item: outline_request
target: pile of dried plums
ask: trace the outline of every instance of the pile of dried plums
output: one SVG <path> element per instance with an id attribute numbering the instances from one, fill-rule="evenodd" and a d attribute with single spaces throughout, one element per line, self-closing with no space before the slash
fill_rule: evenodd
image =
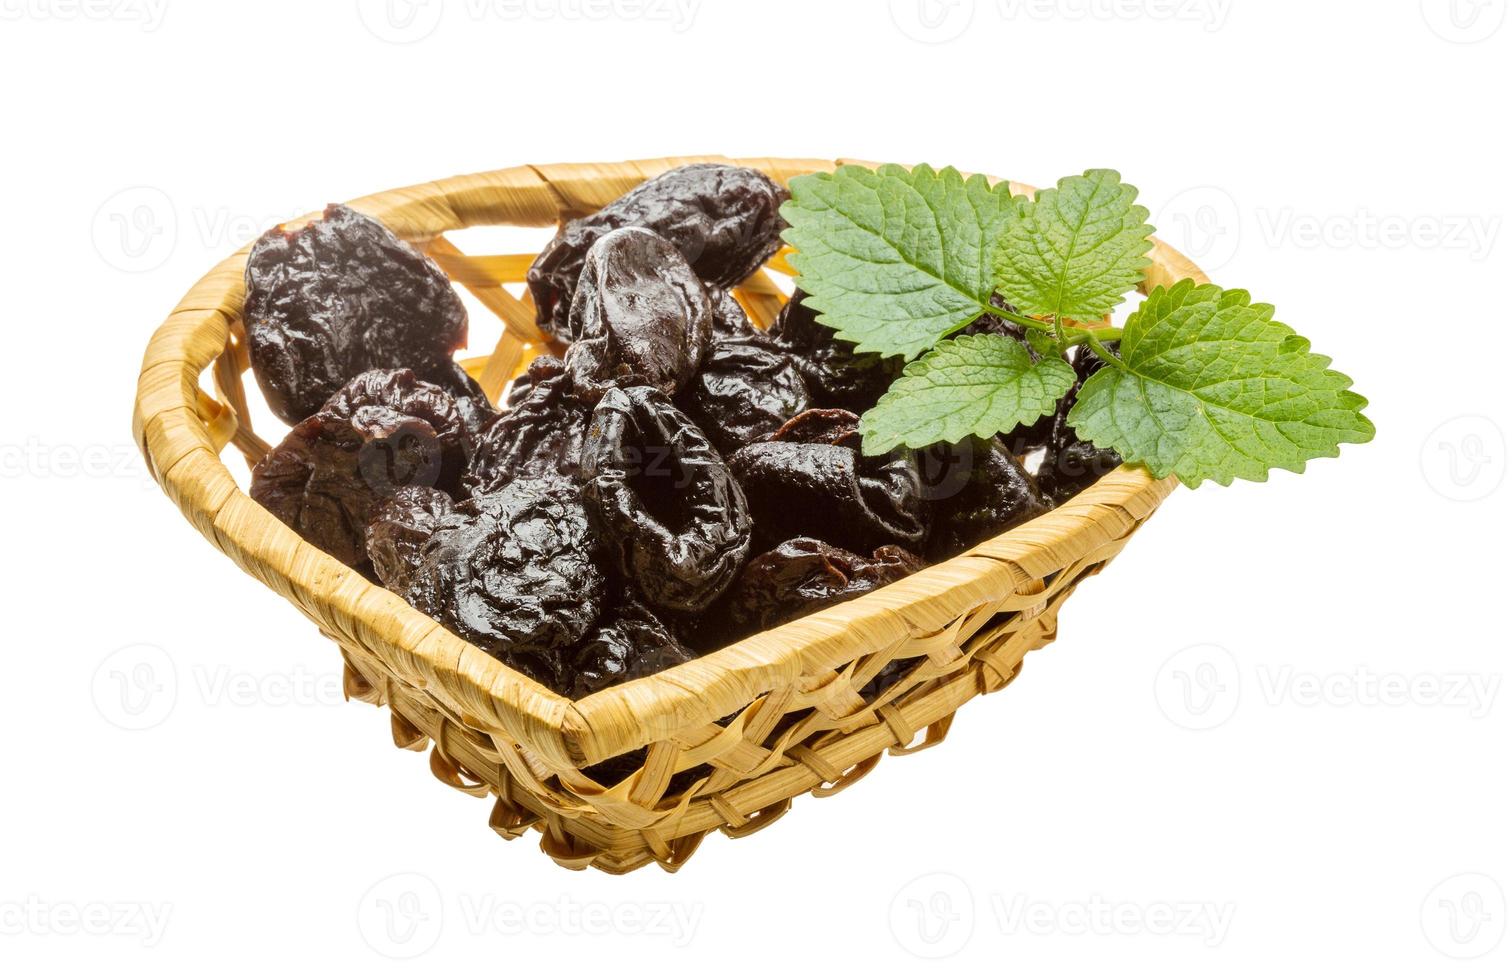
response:
<path id="1" fill-rule="evenodd" d="M 784 190 L 757 170 L 709 164 L 683 167 L 646 182 L 597 213 L 567 223 L 532 266 L 528 279 L 540 326 L 565 346 L 565 357 L 537 357 L 498 411 L 453 358 L 468 334 L 464 307 L 439 267 L 376 221 L 340 205 L 294 233 L 275 228 L 257 242 L 247 263 L 245 323 L 252 365 L 271 410 L 294 428 L 254 469 L 251 496 L 312 543 L 391 589 L 459 635 L 556 691 L 575 698 L 658 670 L 891 582 L 1046 511 L 1118 464 L 1117 457 L 1078 441 L 1060 413 L 996 439 L 876 457 L 861 455 L 856 422 L 900 372 L 900 363 L 854 352 L 794 296 L 767 331 L 756 330 L 730 291 L 778 249 Z M 967 330 L 1011 333 L 1018 328 L 986 316 Z M 1084 379 L 1097 363 L 1080 349 L 1072 360 Z M 1026 472 L 1020 458 L 1044 450 L 1037 478 Z"/>

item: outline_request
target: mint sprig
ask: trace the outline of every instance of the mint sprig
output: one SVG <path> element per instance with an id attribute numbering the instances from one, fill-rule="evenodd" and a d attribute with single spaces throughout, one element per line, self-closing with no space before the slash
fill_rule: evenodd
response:
<path id="1" fill-rule="evenodd" d="M 1375 429 L 1361 412 L 1367 401 L 1302 338 L 1244 292 L 1186 281 L 1153 290 L 1122 328 L 1099 325 L 1143 278 L 1153 231 L 1133 189 L 1112 170 L 1089 170 L 1028 198 L 949 168 L 883 166 L 875 170 L 853 165 L 794 179 L 784 212 L 799 285 L 823 322 L 860 351 L 917 358 L 862 420 L 863 452 L 874 454 L 1004 432 L 1052 412 L 1076 378 L 1063 353 L 1085 343 L 1106 363 L 1079 391 L 1067 420 L 1081 437 L 1163 477 L 1172 473 L 1188 485 L 1264 479 L 1274 467 L 1300 472 L 1309 459 L 1338 455 L 1340 444 L 1369 441 Z M 1023 329 L 1023 341 L 997 334 L 950 337 L 986 311 Z"/>
<path id="2" fill-rule="evenodd" d="M 904 168 L 888 164 L 875 170 L 848 164 L 833 172 L 799 176 L 790 181 L 791 198 L 781 210 L 790 225 L 783 237 L 798 250 L 792 260 L 817 317 L 860 351 L 913 358 L 978 317 L 992 294 L 994 248 L 1014 201 L 1005 182 L 992 188 L 981 175 L 965 180 L 956 169 Z"/>
<path id="3" fill-rule="evenodd" d="M 1108 314 L 1141 279 L 1154 228 L 1144 222 L 1150 212 L 1135 203 L 1136 189 L 1121 182 L 1118 172 L 1104 169 L 1061 179 L 1055 188 L 1038 191 L 1033 200 L 1018 197 L 995 253 L 995 286 L 1004 299 L 1027 315 L 1095 322 Z"/>
<path id="4" fill-rule="evenodd" d="M 1118 364 L 1102 368 L 1085 383 L 1067 419 L 1080 437 L 1145 464 L 1158 478 L 1172 473 L 1193 488 L 1207 478 L 1227 486 L 1235 477 L 1262 482 L 1273 467 L 1301 473 L 1308 459 L 1338 455 L 1339 444 L 1368 442 L 1375 430 L 1359 411 L 1366 399 L 1348 390 L 1350 378 L 1329 368 L 1330 359 L 1311 352 L 1309 342 L 1272 317 L 1272 306 L 1251 303 L 1248 292 L 1183 281 L 1168 289 L 1157 287 L 1124 325 Z"/>
<path id="5" fill-rule="evenodd" d="M 924 356 L 906 365 L 903 374 L 862 419 L 863 453 L 883 454 L 901 445 L 918 449 L 943 441 L 957 441 L 969 433 L 986 439 L 1054 411 L 1057 402 L 1077 379 L 1074 370 L 1060 357 L 1042 358 L 1036 363 L 1025 346 L 1012 338 L 992 333 L 948 338 Z"/>

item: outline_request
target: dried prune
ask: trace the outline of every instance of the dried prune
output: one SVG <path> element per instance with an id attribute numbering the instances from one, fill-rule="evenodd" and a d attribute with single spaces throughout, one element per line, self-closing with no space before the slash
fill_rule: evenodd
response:
<path id="1" fill-rule="evenodd" d="M 651 675 L 669 667 L 688 662 L 699 656 L 687 647 L 642 602 L 626 594 L 614 605 L 601 623 L 589 632 L 580 645 L 563 659 L 558 692 L 572 699 L 579 699 L 611 686 Z"/>
<path id="2" fill-rule="evenodd" d="M 530 267 L 526 279 L 537 309 L 537 322 L 565 342 L 573 339 L 566 317 L 589 249 L 605 234 L 624 227 L 639 227 L 655 232 L 677 248 L 705 282 L 726 288 L 744 280 L 777 250 L 782 223 L 778 210 L 788 192 L 759 171 L 720 164 L 694 164 L 671 170 L 641 184 L 595 213 L 567 222 Z"/>
<path id="3" fill-rule="evenodd" d="M 694 376 L 704 357 L 712 332 L 711 305 L 704 286 L 675 247 L 650 231 L 631 227 L 611 232 L 598 240 L 587 254 L 569 315 L 572 343 L 565 360 L 576 396 L 591 408 L 609 388 L 649 385 L 673 396 Z"/>
<path id="4" fill-rule="evenodd" d="M 899 580 L 925 567 L 920 559 L 903 548 L 890 545 L 879 547 L 868 558 L 808 536 L 791 539 L 752 559 L 738 577 L 721 608 L 728 625 L 727 642 L 774 627 Z"/>
<path id="5" fill-rule="evenodd" d="M 380 223 L 345 206 L 330 205 L 323 217 L 294 232 L 273 228 L 254 243 L 246 266 L 244 316 L 251 365 L 273 414 L 292 425 L 315 413 L 340 387 L 364 370 L 410 368 L 420 377 L 459 395 L 452 354 L 467 342 L 467 317 L 462 303 L 439 267 Z"/>
<path id="6" fill-rule="evenodd" d="M 561 480 L 517 480 L 498 492 L 471 498 L 440 518 L 409 578 L 406 594 L 411 604 L 470 642 L 547 686 L 556 685 L 561 652 L 580 640 L 598 620 L 603 604 L 605 577 L 595 557 L 595 539 L 577 487 Z"/>
<path id="7" fill-rule="evenodd" d="M 553 356 L 536 357 L 525 374 L 511 388 L 506 408 L 480 435 L 476 451 L 464 477 L 464 485 L 470 494 L 484 494 L 500 489 L 515 479 L 560 476 L 577 480 L 582 445 L 588 428 L 589 410 L 572 397 L 563 361 Z"/>
<path id="8" fill-rule="evenodd" d="M 754 333 L 747 339 L 715 339 L 702 371 L 687 388 L 679 402 L 724 453 L 731 452 L 775 431 L 788 419 L 810 407 L 806 384 L 792 357 Z"/>
<path id="9" fill-rule="evenodd" d="M 1071 359 L 1078 378 L 1071 389 L 1061 400 L 1053 418 L 1050 438 L 1036 476 L 1040 488 L 1053 507 L 1064 503 L 1122 464 L 1123 460 L 1115 450 L 1099 448 L 1077 436 L 1067 417 L 1084 382 L 1105 364 L 1089 347 L 1079 346 L 1072 350 Z M 1116 354 L 1117 342 L 1108 346 Z"/>
<path id="10" fill-rule="evenodd" d="M 410 574 L 419 562 L 422 550 L 436 528 L 438 519 L 455 511 L 454 501 L 448 494 L 430 487 L 412 485 L 399 488 L 392 496 L 378 504 L 366 532 L 366 552 L 379 581 L 391 590 L 403 594 Z"/>
<path id="11" fill-rule="evenodd" d="M 745 340 L 758 336 L 757 331 L 744 310 L 729 290 L 723 289 L 711 284 L 706 284 L 706 291 L 710 299 L 712 310 L 712 333 L 715 340 L 726 339 Z"/>
<path id="12" fill-rule="evenodd" d="M 451 494 L 460 493 L 460 474 L 472 450 L 471 438 L 450 395 L 435 386 L 418 380 L 409 370 L 376 370 L 362 373 L 336 392 L 315 414 L 300 422 L 253 470 L 250 496 L 312 543 L 350 566 L 367 571 L 365 533 L 376 505 L 405 485 L 430 486 Z"/>
<path id="13" fill-rule="evenodd" d="M 852 445 L 768 441 L 753 443 L 730 455 L 730 467 L 745 491 L 756 526 L 759 544 L 795 537 L 819 537 L 852 551 L 867 552 L 889 543 L 915 549 L 923 545 L 928 523 L 917 461 L 912 452 L 882 457 L 865 457 Z"/>
<path id="14" fill-rule="evenodd" d="M 611 390 L 596 407 L 583 451 L 584 495 L 599 529 L 609 542 L 620 570 L 658 610 L 692 614 L 706 608 L 732 581 L 748 551 L 752 525 L 745 497 L 722 457 L 701 430 L 657 389 L 643 386 Z"/>
<path id="15" fill-rule="evenodd" d="M 784 349 L 795 354 L 815 405 L 848 409 L 859 413 L 871 408 L 902 371 L 902 358 L 883 358 L 878 354 L 856 352 L 854 343 L 839 339 L 833 330 L 817 321 L 816 311 L 803 304 L 806 295 L 799 289 L 781 310 L 768 330 L 768 335 Z"/>
<path id="16" fill-rule="evenodd" d="M 969 438 L 956 445 L 932 447 L 924 453 L 926 472 L 930 469 L 929 461 L 947 457 L 943 467 L 947 473 L 931 501 L 931 528 L 926 553 L 930 561 L 940 561 L 952 557 L 985 540 L 1046 512 L 1039 486 L 998 439 L 985 440 Z"/>
<path id="17" fill-rule="evenodd" d="M 471 377 L 460 364 L 450 360 L 447 367 L 443 367 L 426 379 L 452 395 L 465 426 L 476 440 L 481 434 L 499 415 L 477 381 Z"/>

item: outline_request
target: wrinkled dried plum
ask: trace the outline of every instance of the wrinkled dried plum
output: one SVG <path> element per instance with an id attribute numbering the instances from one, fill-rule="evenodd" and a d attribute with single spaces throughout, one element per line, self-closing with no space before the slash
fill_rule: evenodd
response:
<path id="1" fill-rule="evenodd" d="M 454 512 L 455 503 L 448 494 L 430 487 L 410 485 L 399 488 L 392 496 L 378 504 L 366 532 L 366 552 L 379 581 L 392 590 L 402 594 L 406 588 L 409 576 L 419 562 L 422 549 L 433 533 L 440 518 Z"/>
<path id="2" fill-rule="evenodd" d="M 949 475 L 931 501 L 931 528 L 926 554 L 930 561 L 942 561 L 1046 512 L 1039 488 L 1031 477 L 998 439 L 984 440 L 971 438 L 952 446 L 938 446 L 924 452 L 926 472 L 930 469 L 929 460 L 949 456 Z"/>
<path id="3" fill-rule="evenodd" d="M 460 475 L 473 446 L 452 398 L 440 388 L 417 380 L 409 370 L 374 370 L 359 375 L 333 395 L 315 414 L 299 423 L 253 470 L 251 497 L 330 556 L 360 570 L 367 571 L 365 533 L 376 505 L 404 485 L 433 486 L 451 495 L 460 493 Z"/>
<path id="4" fill-rule="evenodd" d="M 595 538 L 576 486 L 560 480 L 517 480 L 498 492 L 472 498 L 440 518 L 409 578 L 406 594 L 411 604 L 470 642 L 547 686 L 556 684 L 561 652 L 580 640 L 600 618 L 606 579 L 596 560 Z"/>
<path id="5" fill-rule="evenodd" d="M 788 419 L 808 408 L 809 399 L 805 383 L 791 356 L 755 334 L 747 339 L 716 339 L 701 371 L 685 391 L 680 403 L 724 453 L 730 452 L 774 432 Z"/>
<path id="6" fill-rule="evenodd" d="M 499 490 L 515 479 L 559 476 L 577 480 L 582 445 L 588 429 L 590 411 L 572 397 L 564 363 L 556 357 L 536 357 L 525 375 L 516 380 L 509 393 L 506 408 L 480 435 L 476 452 L 463 480 L 469 494 L 482 494 Z"/>
<path id="7" fill-rule="evenodd" d="M 843 408 L 860 413 L 872 407 L 902 371 L 902 358 L 883 358 L 873 353 L 857 354 L 853 343 L 839 339 L 831 328 L 817 322 L 816 312 L 801 302 L 807 296 L 799 289 L 780 311 L 767 333 L 782 348 L 796 355 L 814 404 L 818 406 Z"/>
<path id="8" fill-rule="evenodd" d="M 781 442 L 755 442 L 730 455 L 730 467 L 745 492 L 755 524 L 759 544 L 795 537 L 822 537 L 840 547 L 864 553 L 891 543 L 915 550 L 923 545 L 928 524 L 917 461 L 912 452 L 880 457 L 865 457 L 852 445 Z"/>
<path id="9" fill-rule="evenodd" d="M 449 360 L 448 365 L 426 379 L 451 394 L 466 428 L 476 441 L 481 434 L 499 415 L 477 381 L 471 377 L 460 364 Z"/>
<path id="10" fill-rule="evenodd" d="M 601 623 L 588 633 L 580 645 L 565 657 L 557 690 L 569 698 L 578 699 L 617 684 L 652 675 L 666 668 L 691 661 L 699 656 L 688 648 L 643 604 L 629 595 L 620 598 Z"/>
<path id="11" fill-rule="evenodd" d="M 758 333 L 745 311 L 729 290 L 706 284 L 706 290 L 710 299 L 712 310 L 712 333 L 715 340 L 725 339 L 746 340 L 757 337 Z"/>
<path id="12" fill-rule="evenodd" d="M 1115 450 L 1098 448 L 1089 442 L 1079 439 L 1066 418 L 1082 386 L 1104 363 L 1090 348 L 1079 346 L 1072 349 L 1071 358 L 1078 380 L 1060 402 L 1053 418 L 1051 433 L 1044 457 L 1036 475 L 1039 487 L 1053 507 L 1064 503 L 1122 464 L 1122 458 Z M 1117 342 L 1108 346 L 1113 353 L 1117 352 Z"/>
<path id="13" fill-rule="evenodd" d="M 621 572 L 658 609 L 684 613 L 699 612 L 717 598 L 737 573 L 750 545 L 751 521 L 744 495 L 719 453 L 697 426 L 654 387 L 612 389 L 597 406 L 583 450 L 584 494 L 596 523 L 610 544 Z"/>
<path id="14" fill-rule="evenodd" d="M 787 191 L 759 171 L 720 164 L 694 164 L 671 170 L 645 182 L 593 214 L 567 222 L 531 266 L 526 279 L 537 309 L 537 322 L 565 342 L 573 339 L 566 317 L 589 249 L 605 234 L 624 227 L 640 227 L 656 233 L 674 244 L 703 280 L 721 287 L 733 286 L 751 275 L 778 248 L 782 222 L 777 209 L 787 198 Z"/>
<path id="15" fill-rule="evenodd" d="M 421 378 L 461 395 L 455 388 L 452 353 L 467 344 L 467 317 L 461 302 L 441 268 L 376 221 L 342 205 L 330 205 L 323 217 L 294 232 L 273 228 L 256 241 L 247 262 L 244 313 L 250 363 L 272 412 L 291 426 L 316 412 L 340 387 L 364 370 L 410 368 Z"/>
<path id="16" fill-rule="evenodd" d="M 624 228 L 601 237 L 588 252 L 569 317 L 573 341 L 565 360 L 576 396 L 591 408 L 609 388 L 650 385 L 670 396 L 681 390 L 699 369 L 711 338 L 711 304 L 700 280 L 672 244 L 652 233 L 638 228 Z"/>
<path id="17" fill-rule="evenodd" d="M 903 548 L 889 545 L 875 549 L 868 558 L 810 537 L 793 538 L 752 559 L 737 579 L 720 609 L 727 616 L 728 642 L 774 627 L 899 580 L 925 567 L 920 559 Z"/>

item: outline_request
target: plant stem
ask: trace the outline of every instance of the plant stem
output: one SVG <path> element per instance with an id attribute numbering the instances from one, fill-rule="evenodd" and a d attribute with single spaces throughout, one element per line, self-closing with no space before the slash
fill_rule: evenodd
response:
<path id="1" fill-rule="evenodd" d="M 985 303 L 982 311 L 1023 327 L 1054 333 L 1063 351 L 1077 343 L 1085 343 L 1104 362 L 1121 370 L 1125 369 L 1118 357 L 1105 347 L 1105 343 L 1119 340 L 1123 332 L 1121 327 L 1077 327 L 1067 331 L 1062 329 L 1058 318 L 1052 323 L 1029 317 Z"/>
<path id="2" fill-rule="evenodd" d="M 989 304 L 984 304 L 982 308 L 984 312 L 1009 322 L 1028 328 L 1044 330 L 1048 329 L 1050 325 L 1042 321 L 1029 317 Z"/>

